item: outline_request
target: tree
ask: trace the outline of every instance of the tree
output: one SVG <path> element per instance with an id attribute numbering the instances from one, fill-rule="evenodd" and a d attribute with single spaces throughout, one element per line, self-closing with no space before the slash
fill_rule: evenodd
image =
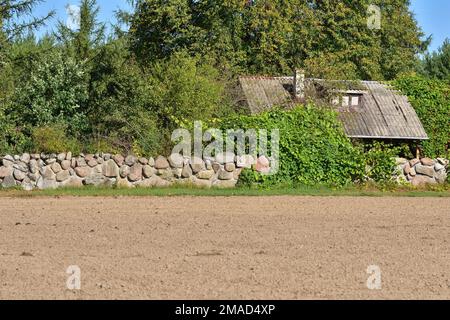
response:
<path id="1" fill-rule="evenodd" d="M 11 93 L 11 89 L 13 85 L 13 80 L 11 76 L 12 71 L 10 54 L 13 41 L 23 36 L 28 31 L 32 31 L 45 24 L 46 21 L 54 15 L 53 11 L 41 17 L 30 17 L 33 9 L 38 3 L 42 2 L 42 0 L 0 0 L 0 104 L 5 103 L 7 96 Z"/>
<path id="2" fill-rule="evenodd" d="M 80 20 L 79 29 L 73 30 L 60 21 L 58 25 L 58 31 L 56 35 L 60 42 L 64 44 L 69 49 L 73 51 L 73 53 L 78 60 L 89 60 L 92 56 L 92 51 L 104 44 L 105 36 L 105 24 L 98 22 L 99 7 L 97 4 L 96 0 L 81 0 L 80 5 Z"/>
<path id="3" fill-rule="evenodd" d="M 437 51 L 430 54 L 426 54 L 425 58 L 421 62 L 423 70 L 422 71 L 423 74 L 431 78 L 450 81 L 450 39 L 446 39 L 441 47 Z"/>
<path id="4" fill-rule="evenodd" d="M 24 72 L 16 85 L 14 100 L 7 111 L 15 120 L 18 126 L 23 128 L 26 131 L 33 127 L 45 126 L 50 124 L 61 123 L 67 126 L 70 133 L 75 134 L 83 130 L 86 124 L 84 111 L 82 107 L 87 99 L 87 88 L 84 78 L 85 78 L 83 66 L 72 58 L 67 56 L 60 50 L 54 49 L 34 60 L 33 60 L 29 66 L 28 72 Z"/>
<path id="5" fill-rule="evenodd" d="M 357 79 L 394 79 L 397 74 L 413 70 L 416 55 L 424 50 L 427 43 L 420 40 L 423 35 L 409 8 L 409 0 L 400 0 L 374 1 L 381 10 L 381 30 L 372 30 L 367 26 L 369 2 L 365 0 L 325 1 L 313 0 L 257 0 L 251 1 L 229 0 L 223 1 L 206 0 L 137 0 L 135 4 L 135 13 L 131 20 L 130 34 L 132 42 L 132 48 L 145 64 L 169 56 L 183 48 L 192 56 L 199 55 L 213 57 L 219 69 L 228 68 L 237 73 L 285 74 L 298 67 L 306 68 L 312 77 L 333 77 Z"/>

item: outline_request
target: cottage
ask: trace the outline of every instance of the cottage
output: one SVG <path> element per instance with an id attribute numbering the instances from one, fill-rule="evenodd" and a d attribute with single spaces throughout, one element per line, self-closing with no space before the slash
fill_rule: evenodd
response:
<path id="1" fill-rule="evenodd" d="M 374 81 L 353 81 L 329 80 L 305 78 L 303 71 L 297 70 L 293 76 L 281 77 L 248 76 L 239 78 L 241 94 L 240 103 L 252 114 L 257 114 L 268 110 L 276 106 L 291 107 L 310 98 L 320 99 L 339 111 L 339 116 L 348 137 L 356 139 L 363 139 L 418 142 L 429 139 L 426 132 L 414 109 L 408 101 L 407 97 L 402 95 L 387 85 Z"/>

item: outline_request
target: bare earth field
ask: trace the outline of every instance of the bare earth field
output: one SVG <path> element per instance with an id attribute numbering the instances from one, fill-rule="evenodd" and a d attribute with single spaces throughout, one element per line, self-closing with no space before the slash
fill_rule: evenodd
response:
<path id="1" fill-rule="evenodd" d="M 450 198 L 295 197 L 291 196 L 271 197 L 115 197 L 92 198 L 86 197 L 0 198 L 0 299 L 395 299 L 450 299 Z M 81 267 L 81 291 L 71 291 L 66 288 L 67 268 L 72 265 Z M 369 265 L 378 265 L 382 272 L 382 290 L 369 290 L 366 285 Z"/>

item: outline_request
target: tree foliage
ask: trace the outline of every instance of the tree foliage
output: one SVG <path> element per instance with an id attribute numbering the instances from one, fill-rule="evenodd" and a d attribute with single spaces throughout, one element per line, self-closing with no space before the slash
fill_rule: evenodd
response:
<path id="1" fill-rule="evenodd" d="M 424 151 L 426 156 L 433 157 L 449 157 L 450 139 L 450 86 L 444 81 L 424 78 L 419 76 L 404 76 L 394 81 L 394 85 L 406 95 L 415 109 L 430 139 L 423 142 Z"/>
<path id="2" fill-rule="evenodd" d="M 445 80 L 450 83 L 450 39 L 446 39 L 441 47 L 437 51 L 430 54 L 426 54 L 420 66 L 422 73 L 426 76 L 434 79 Z"/>
<path id="3" fill-rule="evenodd" d="M 220 126 L 222 130 L 233 129 L 265 129 L 269 132 L 275 129 L 280 129 L 279 154 L 280 167 L 277 174 L 272 176 L 263 176 L 253 172 L 254 182 L 258 182 L 268 186 L 279 184 L 304 185 L 315 185 L 319 184 L 341 186 L 351 183 L 356 180 L 363 180 L 365 165 L 360 148 L 354 146 L 345 134 L 335 111 L 313 105 L 297 106 L 291 111 L 274 110 L 257 116 L 241 116 L 228 118 L 220 122 Z M 266 156 L 275 156 L 268 153 Z M 268 150 L 272 150 L 269 145 Z"/>
<path id="4" fill-rule="evenodd" d="M 364 0 L 352 1 L 259 0 L 255 1 L 227 0 L 223 1 L 209 0 L 196 1 L 190 0 L 137 0 L 135 13 L 131 20 L 130 32 L 133 49 L 141 59 L 146 62 L 169 56 L 182 49 L 193 55 L 209 56 L 215 58 L 216 64 L 220 69 L 230 69 L 241 72 L 273 74 L 290 73 L 294 67 L 303 67 L 313 76 L 319 77 L 361 79 L 394 79 L 397 74 L 413 70 L 416 54 L 424 50 L 426 43 L 421 41 L 422 34 L 410 10 L 408 0 L 374 1 L 379 5 L 381 12 L 381 30 L 372 30 L 367 27 L 369 2 Z"/>

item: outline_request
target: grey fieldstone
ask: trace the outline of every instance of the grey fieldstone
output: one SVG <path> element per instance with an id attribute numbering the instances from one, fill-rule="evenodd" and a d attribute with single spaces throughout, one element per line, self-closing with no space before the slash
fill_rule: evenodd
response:
<path id="1" fill-rule="evenodd" d="M 421 162 L 420 161 L 420 160 L 416 158 L 409 161 L 411 167 L 413 167 Z"/>
<path id="2" fill-rule="evenodd" d="M 110 161 L 106 161 L 102 166 L 102 171 L 104 176 L 111 178 L 115 178 L 119 176 L 120 172 L 119 173 L 119 168 L 114 160 L 108 160 Z"/>
<path id="3" fill-rule="evenodd" d="M 89 161 L 95 160 L 95 156 L 93 154 L 89 154 L 84 157 L 87 164 Z"/>
<path id="4" fill-rule="evenodd" d="M 94 175 L 90 175 L 84 179 L 83 184 L 89 186 L 97 186 L 108 185 L 110 181 L 110 180 L 101 174 L 92 174 Z"/>
<path id="5" fill-rule="evenodd" d="M 92 168 L 97 166 L 98 164 L 97 160 L 93 159 L 91 160 L 90 160 L 87 162 L 88 166 Z"/>
<path id="6" fill-rule="evenodd" d="M 206 166 L 204 161 L 201 159 L 197 157 L 193 157 L 190 162 L 191 167 L 194 174 L 196 174 L 202 171 L 206 170 Z"/>
<path id="7" fill-rule="evenodd" d="M 12 166 L 11 167 L 7 166 L 9 167 L 2 166 L 1 168 L 0 166 L 0 178 L 4 178 L 8 176 L 12 175 L 13 171 L 14 170 Z"/>
<path id="8" fill-rule="evenodd" d="M 30 154 L 26 153 L 25 153 L 20 157 L 20 161 L 24 162 L 24 163 L 28 164 L 31 159 L 31 158 Z"/>
<path id="9" fill-rule="evenodd" d="M 419 175 L 415 177 L 414 178 L 411 182 L 413 186 L 420 186 L 428 184 L 436 184 L 437 182 L 435 179 L 427 176 L 421 175 Z"/>
<path id="10" fill-rule="evenodd" d="M 46 164 L 49 165 L 50 165 L 57 162 L 56 158 L 47 158 L 45 161 Z"/>
<path id="11" fill-rule="evenodd" d="M 31 181 L 36 182 L 40 176 L 39 174 L 35 173 L 30 173 L 29 172 L 28 177 Z"/>
<path id="12" fill-rule="evenodd" d="M 141 164 L 137 163 L 135 163 L 130 169 L 130 174 L 129 172 L 128 178 L 131 182 L 135 182 L 142 179 L 143 166 Z"/>
<path id="13" fill-rule="evenodd" d="M 143 165 L 147 165 L 148 163 L 148 159 L 147 159 L 143 157 L 142 157 L 138 159 L 139 163 Z"/>
<path id="14" fill-rule="evenodd" d="M 415 166 L 415 169 L 416 173 L 423 175 L 425 175 L 429 177 L 433 178 L 435 173 L 434 169 L 434 165 L 433 167 L 426 166 L 419 164 Z"/>
<path id="15" fill-rule="evenodd" d="M 60 171 L 56 176 L 56 180 L 59 182 L 62 182 L 68 179 L 69 179 L 70 175 L 69 171 L 67 170 L 62 170 L 64 171 Z"/>
<path id="16" fill-rule="evenodd" d="M 83 179 L 76 176 L 71 176 L 70 178 L 62 182 L 61 181 L 61 186 L 65 187 L 69 187 L 78 188 L 83 186 Z"/>
<path id="17" fill-rule="evenodd" d="M 150 159 L 149 157 L 148 164 L 149 165 L 153 167 L 155 166 L 155 161 L 153 157 L 151 157 Z"/>
<path id="18" fill-rule="evenodd" d="M 92 169 L 90 167 L 84 166 L 86 167 L 77 167 L 75 168 L 75 172 L 79 177 L 84 178 L 88 176 L 91 172 Z"/>
<path id="19" fill-rule="evenodd" d="M 149 165 L 145 165 L 143 168 L 143 174 L 145 178 L 149 178 L 153 176 L 155 173 L 155 169 Z"/>
<path id="20" fill-rule="evenodd" d="M 4 178 L 2 182 L 2 187 L 5 188 L 11 188 L 16 186 L 16 182 L 15 178 L 11 175 L 5 177 Z"/>
<path id="21" fill-rule="evenodd" d="M 435 165 L 434 169 L 438 172 L 445 169 L 445 166 L 439 162 L 438 161 Z"/>
<path id="22" fill-rule="evenodd" d="M 28 165 L 26 163 L 20 162 L 18 162 L 14 164 L 13 168 L 20 171 L 24 172 L 28 172 L 29 170 Z"/>
<path id="23" fill-rule="evenodd" d="M 135 157 L 131 155 L 130 155 L 125 158 L 125 164 L 130 167 L 134 165 L 136 162 L 136 157 Z"/>
<path id="24" fill-rule="evenodd" d="M 19 181 L 23 181 L 25 179 L 26 175 L 26 173 L 20 170 L 16 169 L 15 169 L 13 173 L 14 178 Z"/>
<path id="25" fill-rule="evenodd" d="M 184 157 L 180 154 L 178 153 L 174 153 L 170 155 L 168 161 L 169 159 L 170 166 L 173 168 L 183 168 L 184 162 Z"/>
<path id="26" fill-rule="evenodd" d="M 233 163 L 229 163 L 225 164 L 225 170 L 229 172 L 234 172 L 236 168 L 235 164 Z"/>
<path id="27" fill-rule="evenodd" d="M 62 171 L 62 168 L 60 164 L 56 162 L 52 164 L 51 167 L 51 168 L 55 174 L 60 173 L 58 172 Z"/>
<path id="28" fill-rule="evenodd" d="M 161 177 L 161 178 L 165 180 L 169 180 L 173 178 L 174 176 L 173 172 L 172 170 L 167 168 L 168 169 L 161 169 L 157 170 L 157 175 Z"/>
<path id="29" fill-rule="evenodd" d="M 112 157 L 112 158 L 116 163 L 120 168 L 123 165 L 125 160 L 123 156 L 118 154 L 117 154 Z"/>
<path id="30" fill-rule="evenodd" d="M 67 155 L 65 154 L 67 153 L 61 153 L 57 155 L 57 159 L 60 163 L 61 162 L 65 160 Z"/>
<path id="31" fill-rule="evenodd" d="M 68 170 L 71 166 L 71 161 L 67 160 L 63 160 L 61 163 L 61 168 L 64 170 Z"/>
<path id="32" fill-rule="evenodd" d="M 181 174 L 182 178 L 188 178 L 192 177 L 193 173 L 193 171 L 190 165 L 185 165 L 183 169 Z"/>
<path id="33" fill-rule="evenodd" d="M 218 176 L 219 180 L 232 180 L 234 176 L 232 172 L 229 172 L 223 169 L 220 169 L 218 173 Z"/>
<path id="34" fill-rule="evenodd" d="M 42 178 L 46 180 L 55 180 L 56 177 L 54 172 L 53 171 L 50 167 L 51 166 L 47 166 L 43 168 L 42 167 L 41 174 Z"/>
<path id="35" fill-rule="evenodd" d="M 201 172 L 197 173 L 197 177 L 201 180 L 210 180 L 216 173 L 215 174 L 214 170 L 206 170 L 202 171 L 199 171 Z"/>
<path id="36" fill-rule="evenodd" d="M 34 185 L 32 181 L 28 178 L 26 178 L 22 181 L 21 186 L 24 191 L 32 191 L 34 187 Z"/>
<path id="37" fill-rule="evenodd" d="M 233 163 L 235 162 L 235 154 L 230 152 L 223 152 L 216 155 L 215 160 L 217 162 L 220 164 Z"/>
<path id="38" fill-rule="evenodd" d="M 420 161 L 422 165 L 427 166 L 433 166 L 434 164 L 434 160 L 429 158 L 422 158 Z"/>
<path id="39" fill-rule="evenodd" d="M 172 173 L 174 177 L 179 179 L 182 178 L 182 173 L 183 169 L 181 168 L 173 168 L 172 171 Z"/>
<path id="40" fill-rule="evenodd" d="M 125 178 L 129 175 L 130 171 L 130 167 L 126 165 L 123 165 L 120 169 L 119 171 L 120 175 L 121 178 Z"/>
<path id="41" fill-rule="evenodd" d="M 28 165 L 29 171 L 32 173 L 37 173 L 39 170 L 39 165 L 37 160 L 33 159 L 31 159 Z"/>
<path id="42" fill-rule="evenodd" d="M 72 152 L 67 152 L 66 156 L 66 160 L 67 160 L 71 161 L 72 159 Z"/>
<path id="43" fill-rule="evenodd" d="M 246 168 L 250 169 L 256 162 L 254 157 L 251 155 L 245 155 L 241 156 L 237 156 L 236 159 L 236 166 L 239 168 Z"/>
<path id="44" fill-rule="evenodd" d="M 159 170 L 166 169 L 167 169 L 171 166 L 170 165 L 166 158 L 162 156 L 159 156 L 155 161 L 155 168 Z"/>
<path id="45" fill-rule="evenodd" d="M 222 167 L 218 162 L 214 162 L 212 165 L 212 168 L 216 173 L 220 171 Z"/>
<path id="46" fill-rule="evenodd" d="M 446 182 L 448 174 L 447 173 L 445 170 L 440 170 L 442 171 L 437 172 L 435 176 L 436 181 L 441 184 L 444 184 Z"/>
<path id="47" fill-rule="evenodd" d="M 56 180 L 52 179 L 51 180 L 47 179 L 46 179 L 41 176 L 38 180 L 36 184 L 37 188 L 41 190 L 51 189 L 55 189 L 57 188 L 57 184 Z"/>
<path id="48" fill-rule="evenodd" d="M 76 161 L 76 166 L 79 167 L 86 167 L 87 165 L 86 160 L 82 157 L 78 157 Z"/>

